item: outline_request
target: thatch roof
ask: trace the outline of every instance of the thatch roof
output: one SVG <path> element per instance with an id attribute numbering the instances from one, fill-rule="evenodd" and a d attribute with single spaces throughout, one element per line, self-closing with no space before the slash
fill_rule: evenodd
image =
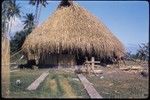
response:
<path id="1" fill-rule="evenodd" d="M 28 53 L 32 51 L 33 51 L 37 54 L 42 53 L 40 52 L 60 53 L 65 50 L 69 51 L 73 53 L 79 53 L 76 51 L 81 51 L 84 53 L 92 54 L 90 53 L 94 52 L 101 57 L 106 56 L 111 56 L 113 55 L 122 56 L 124 51 L 124 48 L 122 44 L 112 33 L 104 24 L 89 12 L 85 9 L 79 6 L 78 4 L 74 3 L 70 3 L 70 5 L 66 6 L 62 4 L 60 4 L 54 13 L 42 24 L 34 30 L 33 31 L 30 35 L 28 35 L 23 45 L 23 48 L 24 52 Z"/>

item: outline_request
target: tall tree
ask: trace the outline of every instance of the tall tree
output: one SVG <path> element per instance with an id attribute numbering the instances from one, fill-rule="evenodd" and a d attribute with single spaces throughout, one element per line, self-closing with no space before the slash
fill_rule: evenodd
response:
<path id="1" fill-rule="evenodd" d="M 26 37 L 28 33 L 28 30 L 23 30 L 19 32 L 15 32 L 17 33 L 13 36 L 15 37 L 12 37 L 11 41 L 10 41 L 11 53 L 16 52 L 20 50 L 22 45 L 23 44 Z"/>
<path id="2" fill-rule="evenodd" d="M 9 95 L 9 82 L 10 84 L 9 80 L 10 66 L 10 46 L 9 41 L 7 36 L 10 31 L 11 27 L 11 23 L 9 23 L 10 19 L 15 17 L 16 16 L 20 16 L 20 9 L 19 5 L 16 5 L 16 1 L 14 0 L 5 0 L 7 1 L 3 1 L 2 6 L 2 75 L 1 73 L 2 77 L 2 96 L 4 97 L 8 97 Z"/>
<path id="3" fill-rule="evenodd" d="M 21 16 L 20 13 L 20 8 L 19 4 L 16 4 L 16 0 L 7 0 L 3 2 L 2 7 L 2 24 L 3 28 L 2 26 L 2 32 L 5 33 L 5 36 L 9 35 L 9 34 L 11 30 L 12 25 L 12 21 L 11 18 L 15 19 L 15 17 L 20 17 Z"/>
<path id="4" fill-rule="evenodd" d="M 38 24 L 39 19 L 42 6 L 46 7 L 47 3 L 48 5 L 47 0 L 30 0 L 29 3 L 30 4 L 34 6 L 36 6 L 35 15 L 35 19 L 36 27 Z M 40 10 L 39 8 L 40 5 Z"/>
<path id="5" fill-rule="evenodd" d="M 34 16 L 33 13 L 28 13 L 30 14 L 25 14 L 27 15 L 22 17 L 25 19 L 23 21 L 24 25 L 24 29 L 31 29 L 29 28 L 33 29 L 35 26 L 34 20 Z"/>
<path id="6" fill-rule="evenodd" d="M 15 36 L 11 38 L 10 44 L 11 48 L 11 52 L 15 52 L 20 50 L 22 46 L 22 44 L 23 44 L 26 37 L 26 36 L 30 34 L 35 27 L 34 18 L 34 17 L 33 13 L 28 13 L 30 14 L 26 14 L 26 16 L 23 16 L 24 20 L 23 21 L 24 25 L 24 29 L 21 31 L 15 33 L 17 34 L 13 35 Z"/>

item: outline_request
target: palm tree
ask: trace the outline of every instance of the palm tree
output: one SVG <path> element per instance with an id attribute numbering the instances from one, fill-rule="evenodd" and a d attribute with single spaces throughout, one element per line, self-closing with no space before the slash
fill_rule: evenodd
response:
<path id="1" fill-rule="evenodd" d="M 16 17 L 20 16 L 20 9 L 19 5 L 16 5 L 16 1 L 14 0 L 5 0 L 4 2 L 3 0 L 2 7 L 2 33 L 3 31 L 2 37 L 3 35 L 2 42 L 2 95 L 3 97 L 7 97 L 9 94 L 9 75 L 10 67 L 9 69 L 10 65 L 9 65 L 10 63 L 10 44 L 8 39 L 7 36 L 11 29 L 11 24 L 12 26 L 11 21 L 9 24 L 10 19 L 15 17 L 16 15 Z"/>
<path id="2" fill-rule="evenodd" d="M 30 14 L 25 14 L 27 15 L 22 17 L 26 20 L 22 21 L 24 22 L 24 29 L 33 29 L 35 26 L 34 20 L 34 16 L 33 13 L 28 13 Z"/>
<path id="3" fill-rule="evenodd" d="M 24 25 L 24 29 L 22 31 L 16 32 L 16 35 L 15 33 L 14 38 L 13 36 L 10 42 L 11 50 L 11 52 L 16 52 L 22 49 L 21 48 L 21 47 L 24 42 L 24 41 L 27 36 L 27 35 L 31 33 L 35 26 L 34 20 L 34 16 L 33 13 L 27 13 L 24 17 L 23 15 L 24 20 L 22 21 Z"/>
<path id="4" fill-rule="evenodd" d="M 35 22 L 37 27 L 39 19 L 42 6 L 46 7 L 47 3 L 48 5 L 47 0 L 30 0 L 29 3 L 30 4 L 36 6 L 35 15 Z M 39 6 L 40 4 L 40 8 L 39 10 Z"/>
<path id="5" fill-rule="evenodd" d="M 16 4 L 16 0 L 9 0 L 9 4 L 7 10 L 8 10 L 7 15 L 7 16 L 10 21 L 11 16 L 12 18 L 16 17 L 20 17 L 20 8 L 19 4 Z"/>
<path id="6" fill-rule="evenodd" d="M 2 7 L 2 25 L 3 25 L 2 29 L 6 36 L 6 32 L 8 34 L 11 30 L 12 22 L 13 21 L 9 19 L 13 18 L 14 19 L 16 17 L 20 17 L 21 16 L 20 13 L 20 8 L 19 4 L 16 4 L 16 0 L 6 0 L 8 1 L 4 1 Z"/>

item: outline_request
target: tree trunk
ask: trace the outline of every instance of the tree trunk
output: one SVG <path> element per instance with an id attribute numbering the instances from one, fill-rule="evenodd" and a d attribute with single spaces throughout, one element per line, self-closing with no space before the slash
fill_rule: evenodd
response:
<path id="1" fill-rule="evenodd" d="M 12 20 L 14 19 L 11 19 L 9 25 L 8 30 L 7 34 L 8 32 L 7 36 L 8 34 L 8 38 L 10 38 L 10 36 L 9 36 L 11 31 L 12 25 Z"/>
<path id="2" fill-rule="evenodd" d="M 40 6 L 39 12 L 38 10 L 37 21 L 36 25 L 37 27 L 39 23 L 40 13 L 41 15 L 42 4 Z"/>
<path id="3" fill-rule="evenodd" d="M 8 37 L 7 39 L 5 36 L 2 42 L 2 53 L 1 51 L 2 55 L 2 67 L 1 65 L 2 75 L 1 73 L 2 77 L 2 97 L 6 97 L 5 98 L 9 96 L 9 90 L 10 76 L 10 49 Z"/>
<path id="4" fill-rule="evenodd" d="M 37 21 L 38 11 L 39 5 L 37 3 L 35 13 L 35 28 L 37 25 Z"/>

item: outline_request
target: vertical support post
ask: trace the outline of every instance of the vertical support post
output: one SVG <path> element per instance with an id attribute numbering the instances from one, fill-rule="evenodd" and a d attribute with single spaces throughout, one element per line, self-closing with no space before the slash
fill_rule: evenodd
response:
<path id="1" fill-rule="evenodd" d="M 2 80 L 1 78 L 2 83 L 1 81 L 2 86 L 1 84 L 2 88 L 1 87 L 2 91 L 2 97 L 4 98 L 8 98 L 9 96 L 9 92 L 10 78 L 10 45 L 9 41 L 5 36 L 2 42 L 2 51 L 1 52 L 2 56 L 2 60 L 0 61 L 2 61 L 1 70 L 2 74 L 1 72 L 2 78 L 1 76 Z"/>
<path id="2" fill-rule="evenodd" d="M 117 60 L 118 66 L 119 69 L 120 67 L 120 62 L 121 61 Z"/>
<path id="3" fill-rule="evenodd" d="M 125 60 L 124 59 L 122 60 L 125 66 L 126 66 Z"/>
<path id="4" fill-rule="evenodd" d="M 90 68 L 90 64 L 85 65 L 87 66 L 87 73 L 90 74 L 91 73 Z"/>
<path id="5" fill-rule="evenodd" d="M 85 59 L 85 65 L 86 69 L 85 67 L 87 73 L 89 74 L 89 66 L 87 62 L 88 62 L 88 58 L 86 56 Z"/>
<path id="6" fill-rule="evenodd" d="M 58 69 L 61 69 L 62 68 L 59 62 L 58 64 Z"/>
<path id="7" fill-rule="evenodd" d="M 91 65 L 93 71 L 94 71 L 95 61 L 94 63 L 95 59 L 93 56 L 91 59 L 92 62 Z"/>

